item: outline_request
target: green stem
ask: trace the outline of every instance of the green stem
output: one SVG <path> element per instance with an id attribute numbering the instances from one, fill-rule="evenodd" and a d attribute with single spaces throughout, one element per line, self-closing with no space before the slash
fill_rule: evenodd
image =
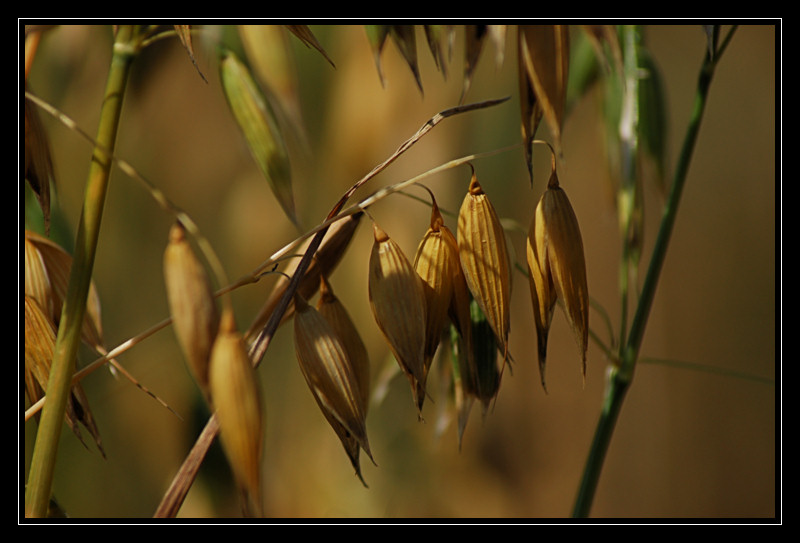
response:
<path id="1" fill-rule="evenodd" d="M 681 151 L 668 198 L 663 211 L 661 223 L 641 295 L 626 343 L 621 349 L 620 366 L 611 368 L 602 410 L 589 453 L 573 512 L 573 517 L 588 517 L 604 461 L 625 395 L 630 385 L 650 310 L 676 218 L 681 196 L 705 107 L 714 69 L 723 49 L 718 49 L 713 58 L 707 53 L 699 75 L 694 106 Z"/>
<path id="2" fill-rule="evenodd" d="M 51 495 L 57 449 L 70 390 L 86 307 L 110 171 L 111 161 L 105 150 L 114 150 L 125 90 L 133 58 L 137 52 L 136 40 L 138 28 L 130 26 L 120 26 L 116 36 L 96 140 L 98 145 L 92 158 L 86 184 L 83 208 L 77 233 L 72 267 L 55 346 L 50 375 L 46 391 L 47 401 L 43 408 L 32 456 L 26 491 L 25 510 L 28 517 L 45 517 Z"/>

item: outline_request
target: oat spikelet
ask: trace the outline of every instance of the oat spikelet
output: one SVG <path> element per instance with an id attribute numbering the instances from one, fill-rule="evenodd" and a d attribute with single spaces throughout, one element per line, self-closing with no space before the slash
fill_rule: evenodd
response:
<path id="1" fill-rule="evenodd" d="M 505 361 L 509 360 L 508 338 L 510 322 L 510 305 L 511 277 L 509 269 L 509 259 L 504 232 L 493 206 L 484 192 L 473 170 L 472 177 L 467 194 L 464 199 L 459 213 L 458 224 L 458 242 L 460 259 L 465 278 L 470 291 L 488 320 L 496 336 Z"/>
<path id="2" fill-rule="evenodd" d="M 210 354 L 219 325 L 219 317 L 210 282 L 204 268 L 195 255 L 185 234 L 185 229 L 179 222 L 172 226 L 169 235 L 169 242 L 164 254 L 163 264 L 168 303 L 175 333 L 191 373 L 204 395 L 208 390 L 208 367 Z"/>
<path id="3" fill-rule="evenodd" d="M 250 499 L 252 508 L 259 517 L 263 512 L 261 486 L 261 462 L 265 425 L 257 373 L 248 355 L 242 336 L 237 330 L 233 314 L 230 309 L 224 309 L 220 319 L 220 327 L 212 348 L 208 373 L 210 397 L 219 422 L 221 442 L 238 485 Z"/>
<path id="4" fill-rule="evenodd" d="M 581 358 L 582 375 L 585 379 L 588 338 L 588 290 L 583 245 L 577 218 L 565 192 L 559 187 L 557 175 L 553 170 L 547 189 L 540 199 L 531 223 L 527 244 L 527 256 L 533 307 L 538 340 L 538 356 L 542 385 L 545 386 L 544 372 L 546 359 L 547 337 L 556 300 L 561 299 L 564 304 L 565 313 L 578 345 Z"/>
<path id="5" fill-rule="evenodd" d="M 35 298 L 54 326 L 58 327 L 67 290 L 72 261 L 72 256 L 51 240 L 34 232 L 25 230 L 25 293 Z M 93 282 L 91 282 L 86 304 L 86 312 L 81 332 L 81 340 L 100 353 L 105 354 L 102 329 L 100 300 Z"/>
<path id="6" fill-rule="evenodd" d="M 437 205 L 434 199 L 432 208 L 431 223 L 418 247 L 414 262 L 414 268 L 422 280 L 426 299 L 426 330 L 424 370 L 427 377 L 433 357 L 441 341 L 442 333 L 448 318 L 448 314 L 453 292 L 453 284 L 455 273 L 454 266 L 459 265 L 457 250 L 448 243 L 442 230 L 447 230 Z"/>
<path id="7" fill-rule="evenodd" d="M 360 385 L 346 347 L 340 337 L 331 325 L 319 311 L 308 305 L 301 296 L 295 295 L 294 335 L 296 356 L 305 379 L 323 414 L 340 439 L 359 477 L 362 481 L 358 457 L 359 446 L 372 458 L 367 437 L 364 403 Z"/>
<path id="8" fill-rule="evenodd" d="M 26 393 L 31 404 L 35 403 L 44 396 L 47 385 L 56 342 L 56 330 L 51 319 L 41 307 L 37 300 L 26 294 L 24 298 L 25 344 L 25 353 L 24 376 Z M 86 446 L 79 428 L 79 422 L 88 429 L 101 453 L 105 457 L 101 439 L 86 396 L 80 384 L 73 385 L 66 406 L 65 418 L 68 425 L 79 440 Z"/>
<path id="9" fill-rule="evenodd" d="M 352 367 L 358 386 L 365 416 L 368 410 L 370 391 L 370 364 L 367 349 L 357 329 L 345 307 L 335 294 L 326 278 L 321 276 L 320 294 L 317 309 L 334 330 L 336 334 L 341 340 L 344 348 Z"/>
<path id="10" fill-rule="evenodd" d="M 369 299 L 375 320 L 386 339 L 400 367 L 410 381 L 414 400 L 421 417 L 421 411 L 425 396 L 425 376 L 424 353 L 426 333 L 426 300 L 421 279 L 398 245 L 376 224 L 374 224 L 374 241 L 369 262 Z"/>

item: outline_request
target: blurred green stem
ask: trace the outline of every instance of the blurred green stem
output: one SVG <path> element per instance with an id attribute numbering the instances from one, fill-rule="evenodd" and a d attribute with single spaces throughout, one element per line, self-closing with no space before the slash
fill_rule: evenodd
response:
<path id="1" fill-rule="evenodd" d="M 58 444 L 71 388 L 71 379 L 74 372 L 90 283 L 111 167 L 111 161 L 108 152 L 114 149 L 126 86 L 132 61 L 138 51 L 139 28 L 135 26 L 123 25 L 117 30 L 96 140 L 97 144 L 90 166 L 86 184 L 83 208 L 76 237 L 75 249 L 65 302 L 63 307 L 46 394 L 47 400 L 42 412 L 34 447 L 26 489 L 25 506 L 26 517 L 46 517 L 51 494 Z"/>
<path id="2" fill-rule="evenodd" d="M 619 365 L 610 366 L 603 406 L 583 474 L 573 512 L 573 517 L 588 517 L 603 464 L 623 401 L 632 379 L 650 310 L 676 218 L 680 200 L 707 100 L 710 85 L 716 65 L 736 28 L 732 27 L 721 47 L 716 48 L 716 29 L 712 45 L 707 52 L 699 75 L 693 111 L 686 132 L 668 198 L 664 208 L 659 230 L 641 294 L 626 342 L 621 346 Z"/>

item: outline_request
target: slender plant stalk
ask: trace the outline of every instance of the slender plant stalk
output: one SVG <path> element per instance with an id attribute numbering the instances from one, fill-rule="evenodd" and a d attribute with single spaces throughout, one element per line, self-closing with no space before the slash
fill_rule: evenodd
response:
<path id="1" fill-rule="evenodd" d="M 45 517 L 50 499 L 58 445 L 75 366 L 96 250 L 111 167 L 111 162 L 106 152 L 96 150 L 92 158 L 86 184 L 83 208 L 77 233 L 72 267 L 56 341 L 50 376 L 46 392 L 48 400 L 43 409 L 37 434 L 26 488 L 25 513 L 27 517 Z M 96 140 L 103 149 L 114 149 L 121 113 L 125 89 L 133 59 L 137 51 L 136 41 L 140 30 L 134 26 L 122 26 L 117 30 Z"/>
<path id="2" fill-rule="evenodd" d="M 589 453 L 573 511 L 573 517 L 588 517 L 605 457 L 626 393 L 631 383 L 648 318 L 676 218 L 680 201 L 708 96 L 709 88 L 717 62 L 736 28 L 729 32 L 722 47 L 716 49 L 716 39 L 712 48 L 713 54 L 707 52 L 699 75 L 694 105 L 681 150 L 667 201 L 663 210 L 660 226 L 641 294 L 626 342 L 621 346 L 619 365 L 612 366 L 600 417 Z"/>

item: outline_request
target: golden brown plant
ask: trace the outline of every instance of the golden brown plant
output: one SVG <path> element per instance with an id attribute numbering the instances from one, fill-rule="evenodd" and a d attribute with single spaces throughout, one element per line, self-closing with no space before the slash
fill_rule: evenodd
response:
<path id="1" fill-rule="evenodd" d="M 565 312 L 579 348 L 582 366 L 582 374 L 585 379 L 588 338 L 588 289 L 582 239 L 577 219 L 565 192 L 560 187 L 554 169 L 546 190 L 540 199 L 530 226 L 527 242 L 527 254 L 532 302 L 538 341 L 538 358 L 542 385 L 545 389 L 545 371 L 547 339 L 556 300 L 561 299 L 565 307 Z"/>
<path id="2" fill-rule="evenodd" d="M 511 277 L 509 267 L 509 259 L 504 232 L 494 208 L 478 181 L 474 170 L 468 190 L 461 206 L 458 219 L 458 243 L 460 260 L 468 287 L 494 331 L 505 361 L 509 359 L 508 337 L 510 324 L 510 311 Z"/>
<path id="3" fill-rule="evenodd" d="M 370 256 L 368 280 L 369 299 L 373 314 L 399 365 L 411 384 L 412 394 L 420 415 L 425 397 L 425 379 L 426 300 L 422 281 L 400 248 L 378 225 L 374 224 L 374 241 Z"/>

